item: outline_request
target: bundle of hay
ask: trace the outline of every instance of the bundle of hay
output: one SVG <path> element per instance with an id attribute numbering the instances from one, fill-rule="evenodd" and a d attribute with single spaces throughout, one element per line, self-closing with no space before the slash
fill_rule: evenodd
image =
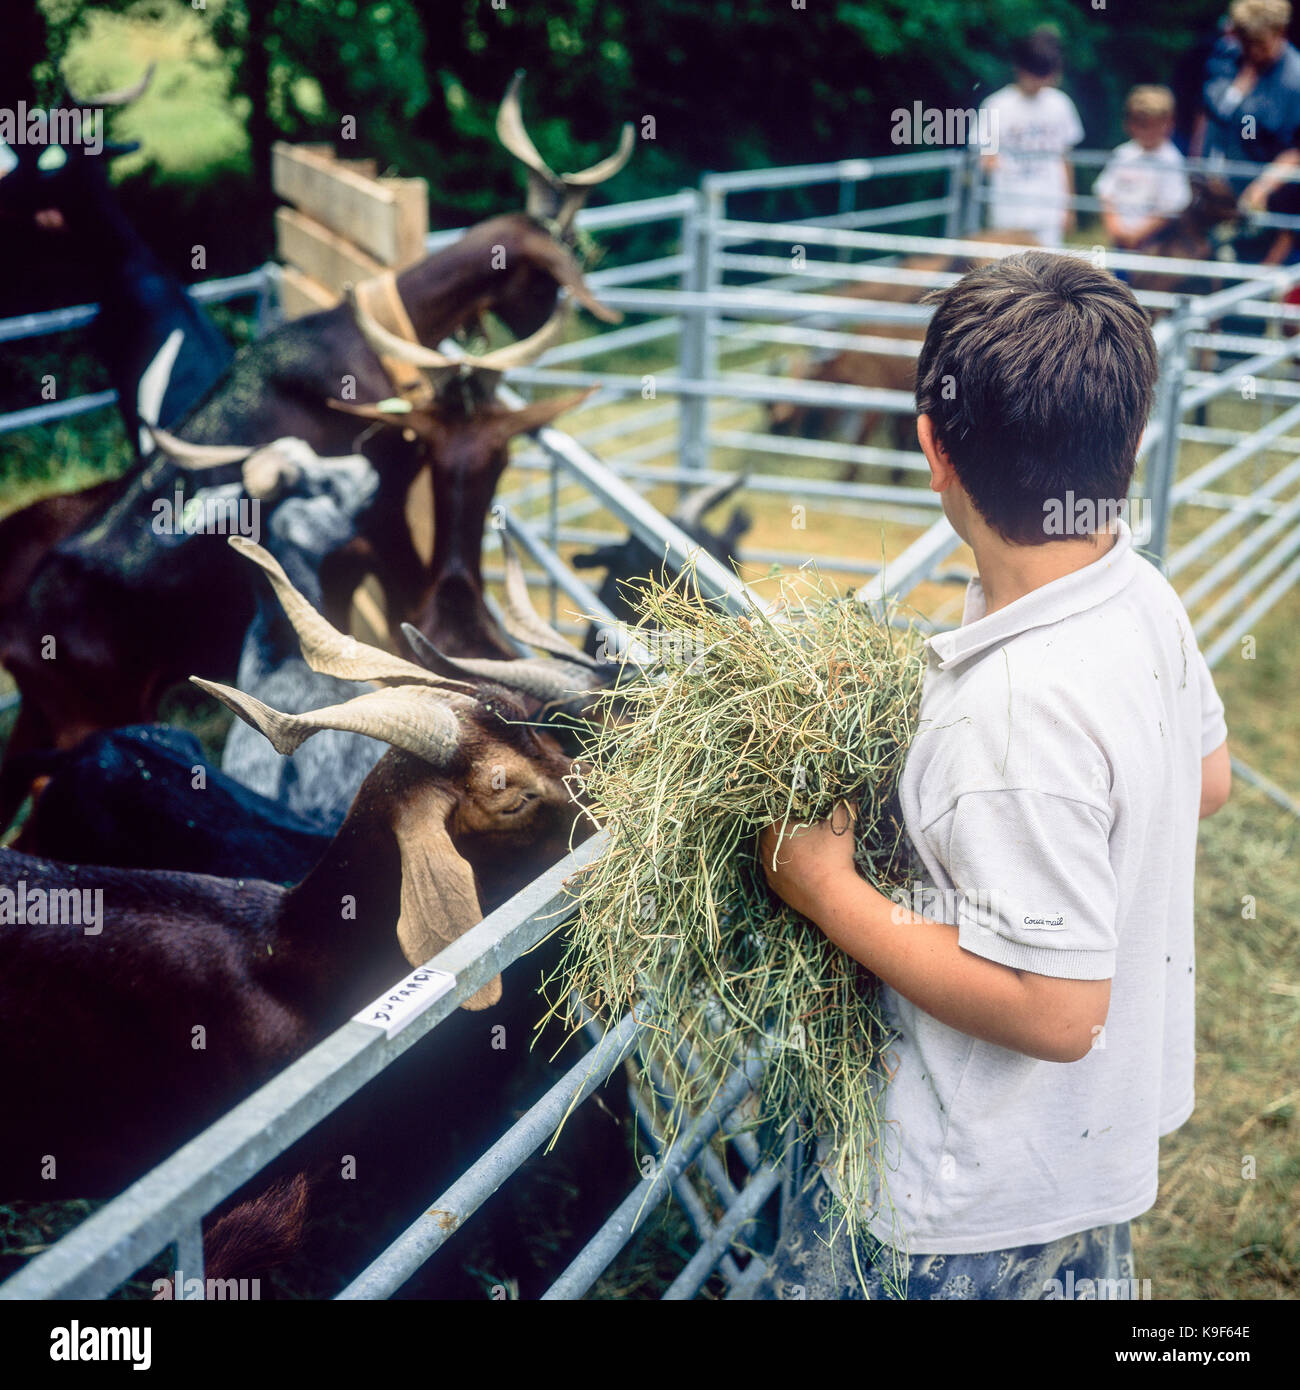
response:
<path id="1" fill-rule="evenodd" d="M 798 1138 L 833 1132 L 868 1140 L 847 1146 L 841 1178 L 847 1198 L 867 1198 L 871 1168 L 879 1166 L 875 1109 L 890 1033 L 878 1010 L 876 979 L 772 893 L 757 857 L 757 835 L 775 820 L 808 823 L 828 817 L 842 798 L 857 804 L 855 862 L 865 879 L 886 893 L 908 881 L 908 849 L 895 792 L 917 717 L 923 666 L 915 633 L 891 626 L 814 574 L 785 575 L 775 615 L 732 616 L 700 598 L 688 570 L 674 584 L 647 587 L 638 632 L 657 660 L 607 696 L 618 722 L 594 737 L 585 794 L 610 836 L 610 847 L 579 879 L 580 908 L 560 967 L 550 983 L 554 1009 L 564 1009 L 571 990 L 608 1027 L 632 1006 L 660 1041 L 643 1060 L 658 1066 L 679 1098 L 695 1110 L 707 1103 L 750 1049 L 762 1049 L 768 1060 L 752 1119 L 772 1157 Z"/>

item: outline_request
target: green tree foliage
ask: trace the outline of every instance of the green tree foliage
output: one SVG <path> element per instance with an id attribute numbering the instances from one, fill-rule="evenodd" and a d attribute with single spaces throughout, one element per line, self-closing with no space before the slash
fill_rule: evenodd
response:
<path id="1" fill-rule="evenodd" d="M 966 0 L 204 0 L 199 11 L 229 65 L 231 100 L 238 102 L 250 142 L 252 179 L 265 192 L 270 140 L 328 140 L 345 152 L 430 181 L 434 225 L 458 224 L 519 203 L 522 177 L 491 134 L 495 107 L 513 71 L 526 68 L 525 113 L 537 144 L 556 169 L 580 167 L 608 152 L 623 120 L 633 120 L 643 136 L 632 164 L 606 192 L 612 197 L 644 196 L 693 184 L 702 171 L 809 162 L 890 151 L 891 112 L 902 105 L 973 105 L 1010 78 L 1007 55 L 1014 38 L 1043 22 L 1061 32 L 1067 55 L 1066 87 L 1081 108 L 1090 147 L 1114 145 L 1121 137 L 1120 110 L 1125 89 L 1138 81 L 1195 82 L 1195 46 L 1211 37 L 1227 0 Z M 91 8 L 150 12 L 165 26 L 178 8 L 193 14 L 195 0 L 140 0 L 89 6 L 82 0 L 42 0 L 53 53 L 70 44 Z M 346 117 L 355 118 L 355 139 L 344 139 Z"/>

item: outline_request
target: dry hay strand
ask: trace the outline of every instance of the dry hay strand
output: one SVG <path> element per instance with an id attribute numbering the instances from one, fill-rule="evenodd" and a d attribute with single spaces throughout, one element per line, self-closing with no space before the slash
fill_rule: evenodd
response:
<path id="1" fill-rule="evenodd" d="M 805 824 L 828 818 L 841 799 L 856 805 L 855 862 L 865 880 L 888 894 L 910 880 L 908 847 L 896 787 L 916 725 L 924 664 L 916 631 L 834 589 L 813 569 L 778 576 L 781 596 L 773 614 L 734 615 L 700 596 L 690 566 L 670 585 L 652 581 L 643 588 L 637 634 L 656 657 L 653 665 L 625 672 L 616 689 L 602 698 L 610 721 L 590 738 L 583 794 L 609 835 L 608 849 L 577 878 L 579 905 L 561 964 L 547 984 L 551 1011 L 577 1026 L 571 995 L 610 1029 L 629 1007 L 652 1030 L 639 1067 L 645 1089 L 653 1063 L 681 1104 L 664 1112 L 670 1143 L 681 1130 L 683 1105 L 695 1112 L 709 1104 L 736 1066 L 760 1051 L 767 1063 L 747 1120 L 774 1161 L 795 1141 L 821 1135 L 854 1136 L 836 1159 L 850 1233 L 859 1231 L 873 1176 L 885 1193 L 878 1107 L 892 1032 L 880 1010 L 877 979 L 775 895 L 766 882 L 756 851 L 759 831 L 777 821 Z"/>

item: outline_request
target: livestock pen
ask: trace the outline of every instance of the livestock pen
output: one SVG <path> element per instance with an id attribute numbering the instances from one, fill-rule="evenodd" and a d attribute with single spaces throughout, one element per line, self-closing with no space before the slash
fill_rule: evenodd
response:
<path id="1" fill-rule="evenodd" d="M 548 428 L 514 458 L 499 500 L 499 515 L 521 542 L 560 627 L 576 628 L 577 613 L 615 619 L 567 562 L 575 549 L 620 538 L 611 519 L 678 564 L 695 546 L 644 494 L 669 496 L 724 477 L 744 459 L 747 496 L 768 504 L 762 545 L 744 545 L 746 566 L 816 564 L 857 584 L 863 602 L 891 594 L 907 599 L 934 630 L 955 622 L 953 599 L 971 572 L 933 494 L 918 486 L 925 463 L 911 451 L 823 440 L 777 439 L 755 428 L 768 401 L 910 415 L 910 393 L 789 380 L 765 373 L 775 347 L 861 348 L 851 326 L 924 324 L 925 306 L 814 293 L 820 287 L 864 279 L 867 260 L 883 261 L 898 281 L 924 288 L 951 282 L 951 272 L 896 267 L 900 254 L 988 255 L 991 245 L 966 239 L 976 224 L 980 190 L 963 155 L 938 151 L 875 160 L 705 177 L 699 190 L 582 213 L 584 231 L 657 228 L 676 252 L 597 271 L 589 278 L 604 300 L 636 320 L 563 345 L 510 379 L 524 389 L 598 386 L 568 432 Z M 1300 266 L 1282 269 L 1107 254 L 1108 266 L 1212 279 L 1224 285 L 1198 297 L 1147 291 L 1138 297 L 1166 315 L 1156 326 L 1162 369 L 1157 408 L 1142 444 L 1139 498 L 1151 510 L 1148 546 L 1180 588 L 1211 666 L 1227 656 L 1300 576 L 1300 389 L 1285 373 L 1300 344 L 1280 331 L 1297 312 L 1275 298 L 1300 281 Z M 359 1015 L 0 1286 L 4 1297 L 103 1297 L 170 1244 L 187 1279 L 202 1273 L 202 1217 L 447 1018 L 459 1004 L 564 921 L 575 905 L 564 884 L 603 849 L 598 835 L 409 978 L 397 1012 L 380 1028 Z M 744 1298 L 765 1270 L 748 1234 L 760 1213 L 776 1229 L 795 1174 L 766 1166 L 743 1126 L 743 1102 L 762 1059 L 753 1057 L 637 1183 L 545 1296 L 570 1299 L 585 1294 L 657 1203 L 674 1194 L 696 1230 L 698 1245 L 663 1296 L 691 1298 L 715 1275 L 727 1298 Z M 445 1192 L 429 1193 L 420 1216 L 338 1295 L 373 1299 L 394 1294 L 546 1140 L 573 1104 L 586 1101 L 637 1047 L 644 1028 L 629 1014 Z M 759 590 L 702 553 L 694 562 L 700 587 L 738 614 L 763 601 Z M 0 340 L 67 327 L 90 307 L 0 324 Z M 891 179 L 932 175 L 942 191 L 906 205 L 887 202 Z M 201 290 L 211 298 L 258 293 L 273 303 L 273 270 Z M 835 463 L 904 470 L 901 482 L 841 482 L 826 475 Z M 1228 399 L 1259 414 L 1258 424 L 1197 422 L 1204 406 Z M 856 532 L 881 556 L 816 550 L 811 540 L 849 543 Z M 806 548 L 777 542 L 794 509 L 826 518 L 793 530 Z M 838 209 L 808 217 L 798 200 L 830 189 Z M 13 429 L 53 418 L 40 407 L 0 422 Z M 63 416 L 112 403 L 102 395 L 58 405 Z M 1296 804 L 1262 775 L 1238 766 L 1291 811 Z M 593 361 L 614 355 L 645 370 L 595 370 Z M 652 1106 L 637 1114 L 651 1145 L 659 1132 Z M 940 222 L 945 236 L 916 236 L 898 229 Z M 1218 354 L 1215 371 L 1200 365 L 1196 353 Z M 1226 316 L 1252 331 L 1219 331 Z M 879 205 L 855 206 L 865 188 Z M 762 211 L 732 215 L 738 201 Z M 430 236 L 432 250 L 457 233 Z"/>

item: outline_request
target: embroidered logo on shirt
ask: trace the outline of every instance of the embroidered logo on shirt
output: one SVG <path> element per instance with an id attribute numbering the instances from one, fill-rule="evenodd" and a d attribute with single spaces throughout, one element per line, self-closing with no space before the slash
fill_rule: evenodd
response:
<path id="1" fill-rule="evenodd" d="M 1023 925 L 1028 928 L 1043 930 L 1059 930 L 1064 929 L 1064 914 L 1058 914 L 1051 917 L 1031 917 L 1027 916 L 1023 918 Z"/>

